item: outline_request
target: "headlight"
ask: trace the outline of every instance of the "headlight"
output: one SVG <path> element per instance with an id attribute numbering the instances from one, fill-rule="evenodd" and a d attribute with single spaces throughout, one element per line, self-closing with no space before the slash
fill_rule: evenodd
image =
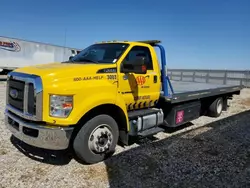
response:
<path id="1" fill-rule="evenodd" d="M 68 96 L 54 95 L 50 95 L 50 116 L 57 117 L 65 118 L 68 117 L 71 112 L 73 108 L 73 96 Z"/>

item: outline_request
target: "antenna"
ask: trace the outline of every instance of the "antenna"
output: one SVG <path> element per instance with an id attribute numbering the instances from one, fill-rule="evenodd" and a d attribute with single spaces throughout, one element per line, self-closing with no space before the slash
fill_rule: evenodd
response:
<path id="1" fill-rule="evenodd" d="M 63 58 L 63 60 L 65 56 L 66 42 L 66 38 L 67 32 L 67 28 L 65 28 L 64 38 L 64 42 L 63 47 L 64 47 Z"/>

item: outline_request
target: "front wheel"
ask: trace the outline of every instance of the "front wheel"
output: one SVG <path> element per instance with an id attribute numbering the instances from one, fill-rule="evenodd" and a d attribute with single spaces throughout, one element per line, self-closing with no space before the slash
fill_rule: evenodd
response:
<path id="1" fill-rule="evenodd" d="M 86 163 L 91 164 L 99 162 L 113 155 L 115 151 L 115 148 L 117 144 L 119 135 L 119 131 L 118 126 L 116 122 L 111 116 L 107 115 L 98 115 L 86 122 L 77 134 L 73 142 L 73 148 L 75 152 L 75 153 L 80 160 Z"/>

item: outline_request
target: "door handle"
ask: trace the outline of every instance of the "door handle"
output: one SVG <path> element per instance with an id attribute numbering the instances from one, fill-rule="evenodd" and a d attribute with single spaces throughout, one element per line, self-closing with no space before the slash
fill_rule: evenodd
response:
<path id="1" fill-rule="evenodd" d="M 154 79 L 153 79 L 155 84 L 156 82 L 157 84 L 157 79 L 158 81 L 157 76 L 158 75 L 154 75 Z"/>

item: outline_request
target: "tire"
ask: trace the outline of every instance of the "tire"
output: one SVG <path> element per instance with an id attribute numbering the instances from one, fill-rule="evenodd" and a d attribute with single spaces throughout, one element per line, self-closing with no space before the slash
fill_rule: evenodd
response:
<path id="1" fill-rule="evenodd" d="M 89 164 L 97 163 L 102 161 L 113 155 L 118 141 L 119 135 L 119 131 L 118 126 L 115 120 L 110 116 L 105 114 L 96 116 L 85 123 L 79 131 L 76 136 L 73 142 L 73 148 L 76 155 L 80 161 Z"/>
<path id="2" fill-rule="evenodd" d="M 221 98 L 217 98 L 209 107 L 209 116 L 212 117 L 219 117 L 221 114 L 223 110 L 223 98 L 219 97 Z"/>

